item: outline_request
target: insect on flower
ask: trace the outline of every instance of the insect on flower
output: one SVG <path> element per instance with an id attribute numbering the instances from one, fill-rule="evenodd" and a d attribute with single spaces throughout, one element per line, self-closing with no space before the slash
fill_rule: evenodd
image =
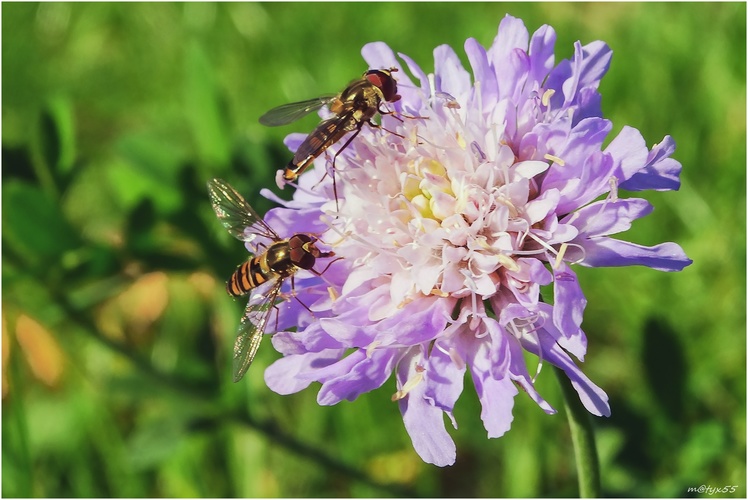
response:
<path id="1" fill-rule="evenodd" d="M 323 96 L 304 101 L 283 105 L 272 109 L 259 118 L 260 123 L 267 126 L 277 126 L 289 124 L 328 104 L 333 116 L 321 122 L 304 140 L 285 169 L 283 178 L 287 181 L 295 181 L 312 162 L 330 147 L 342 139 L 348 132 L 355 131 L 337 152 L 332 162 L 333 169 L 335 159 L 351 142 L 360 132 L 365 123 L 373 127 L 380 127 L 371 121 L 376 114 L 392 114 L 379 108 L 383 101 L 392 103 L 401 99 L 397 92 L 397 84 L 392 74 L 397 68 L 369 70 L 359 79 L 353 81 L 338 95 Z"/>
<path id="2" fill-rule="evenodd" d="M 231 235 L 244 242 L 250 242 L 259 236 L 273 242 L 264 250 L 239 266 L 227 282 L 226 291 L 234 297 L 242 296 L 253 292 L 240 323 L 234 348 L 233 374 L 235 383 L 243 377 L 255 357 L 272 310 L 276 306 L 283 283 L 289 277 L 293 283 L 294 275 L 301 269 L 308 270 L 315 274 L 321 274 L 313 269 L 317 258 L 333 257 L 334 252 L 322 252 L 315 245 L 317 238 L 307 233 L 297 233 L 284 240 L 266 223 L 237 191 L 222 179 L 213 178 L 207 184 L 213 208 L 218 218 Z"/>
<path id="3" fill-rule="evenodd" d="M 403 135 L 384 140 L 366 126 L 337 162 L 345 170 L 336 189 L 342 202 L 333 219 L 327 218 L 333 179 L 323 179 L 316 193 L 297 189 L 292 203 L 272 214 L 287 223 L 289 233 L 306 230 L 310 221 L 329 220 L 321 238 L 343 235 L 334 250 L 348 264 L 335 267 L 333 291 L 318 285 L 316 295 L 328 294 L 335 299 L 315 303 L 315 312 L 322 320 L 311 323 L 295 303 L 284 311 L 283 320 L 299 328 L 277 333 L 273 343 L 284 356 L 265 370 L 265 383 L 280 395 L 298 392 L 319 381 L 318 404 L 333 405 L 389 384 L 415 450 L 427 462 L 442 466 L 454 464 L 458 450 L 444 423 L 449 420 L 457 428 L 454 408 L 469 379 L 481 404 L 481 416 L 488 438 L 502 437 L 512 427 L 515 398 L 521 389 L 548 415 L 557 412 L 534 385 L 541 362 L 563 370 L 589 414 L 608 417 L 611 412 L 607 394 L 576 365 L 585 358 L 588 340 L 582 326 L 587 301 L 576 273 L 577 268 L 641 265 L 664 271 L 679 271 L 692 263 L 680 246 L 670 241 L 649 247 L 618 238 L 633 222 L 653 211 L 647 200 L 627 197 L 620 191 L 678 190 L 681 164 L 671 157 L 676 145 L 669 135 L 650 149 L 640 131 L 626 126 L 605 145 L 613 123 L 601 115 L 599 85 L 613 54 L 605 42 L 575 43 L 572 58 L 554 63 L 555 32 L 547 24 L 531 35 L 521 20 L 507 15 L 489 49 L 469 38 L 464 45 L 471 68 L 464 68 L 456 51 L 443 44 L 434 51 L 434 73 L 427 73 L 410 57 L 399 55 L 415 81 L 402 70 L 398 83 L 402 98 L 397 106 L 428 120 L 404 120 L 396 131 Z M 368 67 L 398 67 L 398 55 L 381 41 L 362 48 Z M 554 301 L 544 301 L 541 291 L 552 287 Z"/>

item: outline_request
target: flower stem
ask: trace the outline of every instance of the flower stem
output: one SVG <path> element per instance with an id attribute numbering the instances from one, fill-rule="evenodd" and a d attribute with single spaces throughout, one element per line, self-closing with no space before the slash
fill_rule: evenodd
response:
<path id="1" fill-rule="evenodd" d="M 572 440 L 575 451 L 575 459 L 577 467 L 580 498 L 595 498 L 600 496 L 600 478 L 599 465 L 593 429 L 590 415 L 582 404 L 570 381 L 562 369 L 554 367 L 558 379 L 564 396 L 564 403 L 570 427 Z"/>

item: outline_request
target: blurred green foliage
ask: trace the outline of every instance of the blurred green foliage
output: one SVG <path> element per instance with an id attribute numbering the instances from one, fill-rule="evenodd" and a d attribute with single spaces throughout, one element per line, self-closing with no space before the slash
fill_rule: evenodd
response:
<path id="1" fill-rule="evenodd" d="M 578 269 L 589 302 L 584 327 L 590 339 L 585 372 L 611 396 L 612 418 L 596 420 L 604 494 L 615 496 L 696 496 L 687 487 L 737 485 L 734 496 L 745 497 L 746 295 L 746 114 L 746 6 L 739 3 L 700 4 L 290 3 L 133 3 L 7 3 L 2 6 L 2 220 L 3 349 L 2 496 L 111 497 L 172 496 L 317 496 L 575 496 L 577 491 L 570 439 L 564 416 L 547 417 L 525 396 L 516 397 L 514 428 L 502 439 L 486 440 L 474 391 L 466 390 L 456 408 L 458 460 L 452 468 L 439 469 L 422 463 L 411 447 L 396 406 L 390 400 L 394 384 L 335 407 L 318 407 L 314 389 L 283 398 L 264 387 L 262 372 L 278 356 L 267 341 L 246 379 L 231 384 L 230 348 L 242 305 L 223 293 L 223 281 L 246 254 L 215 221 L 206 196 L 205 181 L 214 176 L 226 177 L 262 211 L 271 205 L 256 194 L 261 187 L 274 187 L 273 174 L 290 156 L 281 142 L 288 132 L 311 130 L 314 117 L 292 127 L 265 129 L 256 118 L 271 106 L 335 91 L 366 68 L 359 52 L 364 43 L 381 40 L 432 70 L 432 48 L 447 42 L 459 52 L 469 36 L 489 46 L 505 13 L 522 17 L 531 32 L 547 22 L 558 31 L 557 60 L 571 56 L 573 41 L 605 40 L 614 50 L 613 64 L 601 87 L 604 113 L 619 131 L 624 124 L 640 129 L 650 146 L 670 133 L 679 145 L 675 156 L 683 165 L 683 187 L 679 193 L 648 193 L 657 211 L 637 224 L 627 236 L 640 244 L 678 241 L 695 262 L 682 273 L 666 274 L 647 269 Z M 557 409 L 563 407 L 554 377 L 544 371 L 538 387 Z"/>

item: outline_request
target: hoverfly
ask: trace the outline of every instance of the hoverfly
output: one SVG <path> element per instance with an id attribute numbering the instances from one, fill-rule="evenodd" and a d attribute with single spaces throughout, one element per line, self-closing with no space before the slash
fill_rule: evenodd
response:
<path id="1" fill-rule="evenodd" d="M 260 123 L 267 126 L 278 126 L 288 124 L 301 118 L 325 105 L 329 105 L 329 109 L 333 116 L 319 123 L 301 144 L 284 171 L 284 180 L 295 181 L 312 162 L 330 147 L 342 139 L 348 132 L 355 131 L 333 157 L 333 169 L 335 159 L 360 132 L 365 123 L 373 127 L 380 127 L 371 121 L 376 114 L 392 114 L 379 108 L 382 102 L 396 102 L 401 96 L 397 94 L 397 84 L 392 74 L 397 68 L 366 71 L 361 78 L 353 81 L 339 95 L 323 96 L 308 100 L 284 105 L 272 109 L 259 118 Z"/>
<path id="2" fill-rule="evenodd" d="M 293 287 L 294 275 L 302 269 L 321 275 L 313 269 L 316 259 L 334 256 L 334 252 L 322 252 L 315 245 L 317 238 L 307 233 L 296 234 L 284 240 L 265 222 L 236 190 L 223 180 L 214 178 L 207 183 L 212 206 L 218 218 L 231 235 L 244 242 L 250 242 L 259 236 L 272 242 L 264 250 L 239 266 L 227 282 L 226 289 L 229 294 L 236 297 L 252 293 L 239 326 L 234 347 L 233 372 L 234 383 L 239 381 L 247 371 L 256 354 L 272 311 L 275 307 L 284 281 L 291 277 Z"/>

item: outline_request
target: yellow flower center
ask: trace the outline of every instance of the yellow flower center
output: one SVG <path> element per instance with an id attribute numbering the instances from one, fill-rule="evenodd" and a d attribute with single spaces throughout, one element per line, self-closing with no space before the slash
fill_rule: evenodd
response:
<path id="1" fill-rule="evenodd" d="M 408 201 L 415 207 L 422 217 L 441 221 L 453 214 L 455 198 L 451 183 L 447 176 L 446 168 L 438 161 L 426 158 L 411 161 L 408 166 L 408 171 L 402 184 L 403 194 Z"/>

